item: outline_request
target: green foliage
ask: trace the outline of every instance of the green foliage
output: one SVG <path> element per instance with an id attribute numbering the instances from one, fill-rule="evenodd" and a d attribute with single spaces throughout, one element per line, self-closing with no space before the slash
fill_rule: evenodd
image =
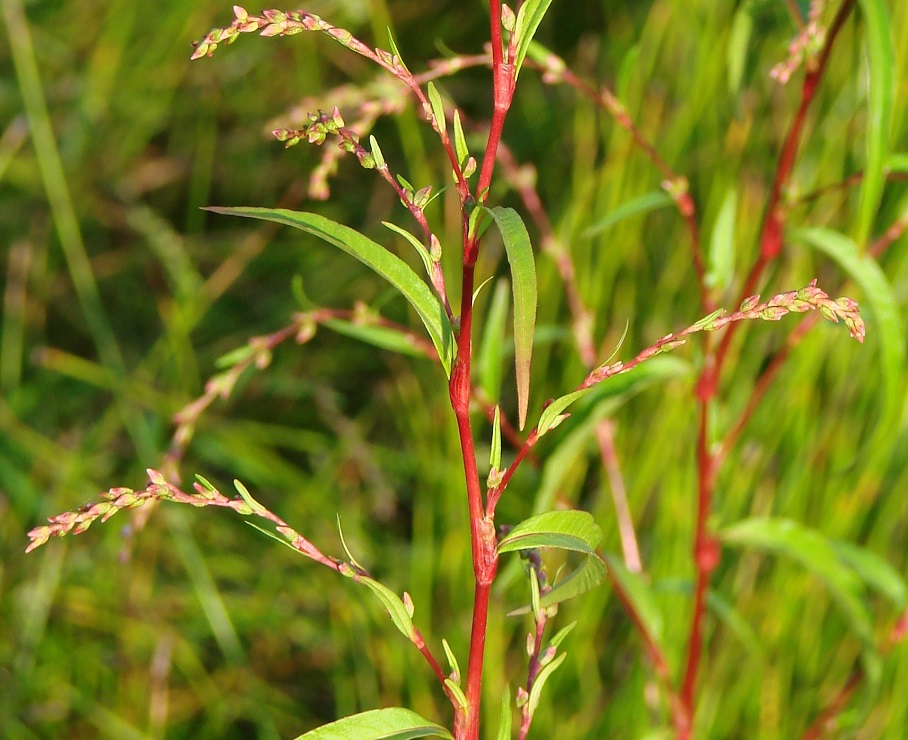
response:
<path id="1" fill-rule="evenodd" d="M 418 253 L 379 226 L 408 218 L 385 184 L 333 147 L 282 149 L 264 129 L 307 126 L 306 111 L 340 108 L 352 129 L 375 101 L 392 115 L 378 122 L 369 155 L 413 183 L 449 186 L 452 163 L 440 153 L 420 107 L 323 34 L 243 43 L 189 65 L 190 41 L 230 12 L 223 2 L 97 2 L 46 4 L 0 0 L 0 220 L 4 290 L 0 361 L 0 723 L 6 737 L 291 737 L 345 715 L 349 737 L 364 737 L 356 718 L 381 717 L 388 733 L 445 732 L 451 709 L 423 662 L 365 591 L 252 533 L 239 517 L 161 505 L 141 530 L 133 512 L 21 558 L 27 532 L 50 515 L 73 509 L 117 481 L 136 487 L 171 448 L 172 416 L 202 394 L 220 356 L 243 371 L 213 390 L 178 469 L 226 481 L 241 477 L 267 506 L 328 550 L 337 544 L 332 518 L 342 511 L 350 544 L 374 563 L 388 612 L 409 619 L 405 588 L 433 651 L 447 634 L 453 655 L 465 656 L 464 609 L 472 594 L 458 441 L 440 368 L 405 357 L 423 320 L 435 348 L 452 361 L 449 320 L 419 270 L 435 270 L 429 242 L 394 228 Z M 796 347 L 716 472 L 715 523 L 749 545 L 727 549 L 712 579 L 696 728 L 702 737 L 798 737 L 860 665 L 879 674 L 875 697 L 865 691 L 835 731 L 899 740 L 908 720 L 905 647 L 884 654 L 886 635 L 905 606 L 905 485 L 905 237 L 874 258 L 867 248 L 905 213 L 904 146 L 908 121 L 896 76 L 908 60 L 908 3 L 863 0 L 838 41 L 814 102 L 783 203 L 788 231 L 765 295 L 819 278 L 823 288 L 856 297 L 868 322 L 868 349 L 821 325 Z M 572 316 L 559 275 L 558 250 L 543 242 L 500 165 L 488 204 L 508 203 L 527 220 L 538 293 L 531 386 L 519 393 L 501 368 L 519 362 L 507 323 L 509 270 L 491 232 L 485 235 L 476 275 L 499 279 L 477 299 L 477 380 L 505 419 L 546 419 L 545 434 L 497 507 L 499 523 L 524 522 L 537 508 L 589 509 L 606 553 L 620 552 L 621 541 L 597 434 L 597 422 L 609 418 L 647 573 L 631 573 L 616 555 L 586 557 L 539 598 L 541 609 L 559 603 L 551 631 L 577 623 L 534 691 L 533 737 L 657 736 L 671 727 L 668 702 L 650 703 L 653 670 L 617 593 L 621 588 L 678 673 L 683 663 L 693 592 L 691 553 L 696 484 L 694 383 L 703 347 L 696 341 L 559 403 L 590 371 L 571 340 Z M 768 77 L 796 31 L 783 3 L 671 0 L 607 5 L 583 1 L 521 5 L 546 12 L 539 33 L 595 89 L 614 83 L 621 105 L 673 170 L 688 177 L 715 286 L 725 289 L 730 310 L 756 255 L 759 226 L 803 70 L 781 89 Z M 529 44 L 504 136 L 518 164 L 534 164 L 533 178 L 560 246 L 571 254 L 595 347 L 611 348 L 629 325 L 620 361 L 702 317 L 687 234 L 660 172 L 603 109 L 567 87 L 542 83 L 545 49 Z M 322 213 L 407 263 L 407 278 L 396 287 L 342 251 L 306 247 L 299 231 L 214 217 L 198 209 L 211 204 L 245 203 Z M 487 635 L 484 726 L 510 738 L 511 692 L 527 675 L 500 658 L 532 628 L 531 617 L 502 618 L 509 605 L 527 600 L 521 558 L 503 558 Z M 390 4 L 396 41 L 416 75 L 440 47 L 479 54 L 489 21 L 452 7 Z M 795 321 L 740 329 L 712 416 L 718 444 L 741 417 L 764 366 L 795 332 Z M 447 127 L 459 166 L 482 154 L 477 133 L 491 116 L 486 69 L 436 82 L 468 115 Z M 260 351 L 246 341 L 287 326 L 300 308 L 289 287 L 300 274 L 316 305 L 348 312 L 360 301 L 398 328 L 339 314 Z M 385 3 L 321 3 L 318 9 L 330 21 L 377 45 L 388 40 Z M 424 206 L 444 249 L 439 265 L 454 275 L 462 225 L 451 188 Z M 492 433 L 473 415 L 482 466 Z M 754 520 L 795 522 L 795 532 L 755 529 Z M 502 468 L 516 452 L 502 422 Z M 563 542 L 564 533 L 540 529 L 537 542 Z M 385 703 L 416 708 L 368 711 Z M 862 170 L 860 183 L 838 184 Z"/>

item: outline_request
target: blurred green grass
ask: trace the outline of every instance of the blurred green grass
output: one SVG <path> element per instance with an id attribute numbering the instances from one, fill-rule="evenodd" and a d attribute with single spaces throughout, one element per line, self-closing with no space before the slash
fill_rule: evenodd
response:
<path id="1" fill-rule="evenodd" d="M 159 509 L 120 562 L 127 516 L 23 557 L 27 529 L 115 484 L 139 487 L 168 447 L 171 415 L 200 393 L 217 357 L 255 335 L 282 327 L 296 308 L 288 277 L 298 273 L 315 302 L 340 307 L 387 297 L 383 286 L 358 265 L 294 234 L 205 214 L 200 205 L 304 205 L 386 241 L 378 220 L 406 221 L 376 179 L 343 160 L 329 203 L 305 202 L 305 183 L 320 154 L 301 146 L 285 153 L 267 134 L 267 121 L 308 97 L 372 72 L 327 38 L 244 39 L 210 59 L 189 64 L 190 42 L 231 17 L 229 4 L 209 2 L 1 2 L 5 21 L 0 50 L 0 231 L 4 253 L 4 302 L 0 357 L 0 723 L 4 737 L 290 737 L 337 716 L 382 705 L 403 705 L 444 720 L 448 711 L 419 655 L 400 639 L 378 606 L 329 573 L 293 557 L 225 513 Z M 235 477 L 327 552 L 339 552 L 334 514 L 339 513 L 352 550 L 384 583 L 412 594 L 420 626 L 436 647 L 443 636 L 465 657 L 471 588 L 459 449 L 440 371 L 322 331 L 309 346 L 280 348 L 267 372 L 250 375 L 230 400 L 207 412 L 181 469 L 226 484 Z M 688 176 L 707 236 L 731 187 L 737 196 L 735 293 L 750 262 L 778 150 L 797 100 L 797 80 L 780 89 L 767 76 L 794 33 L 781 4 L 752 2 L 755 20 L 739 92 L 730 95 L 726 57 L 735 5 L 707 0 L 601 3 L 554 3 L 539 37 L 586 77 L 619 87 L 634 118 L 672 168 Z M 872 437 L 881 402 L 880 340 L 870 321 L 866 346 L 850 342 L 841 327 L 819 326 L 795 352 L 720 473 L 714 512 L 717 527 L 754 515 L 785 516 L 866 547 L 906 573 L 906 438 L 903 412 L 885 440 Z M 504 137 L 518 159 L 539 167 L 539 189 L 560 238 L 572 247 L 582 296 L 595 312 L 597 340 L 613 347 L 628 321 L 627 353 L 700 318 L 687 234 L 671 208 L 623 221 L 591 239 L 581 234 L 604 214 L 660 185 L 659 175 L 613 122 L 565 88 L 550 88 L 525 71 Z M 702 737 L 796 737 L 844 685 L 861 647 L 821 584 L 793 563 L 728 549 L 713 587 L 752 631 L 750 642 L 711 612 L 697 721 Z M 644 556 L 663 612 L 671 667 L 680 672 L 688 624 L 695 481 L 695 405 L 689 377 L 652 386 L 615 409 L 618 447 Z M 536 737 L 656 737 L 667 721 L 634 633 L 609 587 L 562 606 L 558 624 L 579 620 L 566 645 L 569 659 L 549 683 L 533 727 Z M 792 186 L 798 194 L 837 182 L 863 166 L 866 99 L 860 24 L 847 24 L 811 114 Z M 322 2 L 306 8 L 383 46 L 386 15 L 410 67 L 446 48 L 476 53 L 487 30 L 479 2 L 469 20 L 461 3 Z M 578 417 L 540 446 L 542 469 L 524 468 L 501 503 L 501 517 L 516 521 L 530 513 L 541 488 L 590 509 L 606 532 L 605 550 L 620 550 L 610 497 L 592 436 Z M 513 584 L 495 597 L 488 644 L 486 725 L 495 727 L 503 681 L 524 681 L 523 622 L 501 616 L 525 595 Z M 781 346 L 798 317 L 753 326 L 741 332 L 716 416 L 720 429 L 737 418 L 767 353 Z M 418 186 L 445 182 L 448 170 L 412 109 L 376 129 L 386 156 Z M 903 738 L 908 716 L 908 657 L 903 645 L 886 660 L 879 695 L 854 702 L 863 737 Z M 535 354 L 532 408 L 576 385 L 584 371 L 567 335 L 557 335 Z M 827 258 L 792 243 L 766 292 L 800 287 L 816 276 L 827 290 L 867 300 Z M 795 208 L 790 223 L 852 231 L 857 219 L 857 191 L 844 189 Z M 908 6 L 891 2 L 897 91 L 892 142 L 904 150 Z M 569 316 L 554 264 L 539 256 L 540 327 L 562 325 Z M 488 115 L 486 75 L 477 71 L 443 84 L 474 118 Z M 903 309 L 908 282 L 903 238 L 880 260 Z M 889 183 L 873 231 L 879 235 L 905 208 L 905 186 Z M 458 217 L 440 198 L 439 233 L 456 245 Z M 881 640 L 897 616 L 889 604 L 871 601 Z M 477 274 L 501 273 L 500 252 L 489 246 Z M 392 299 L 383 310 L 404 320 L 402 301 Z M 513 199 L 499 178 L 495 198 Z M 28 35 L 13 23 L 24 9 Z"/>

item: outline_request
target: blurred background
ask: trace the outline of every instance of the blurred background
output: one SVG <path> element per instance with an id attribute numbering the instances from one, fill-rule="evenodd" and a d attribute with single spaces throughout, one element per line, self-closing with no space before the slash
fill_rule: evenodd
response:
<path id="1" fill-rule="evenodd" d="M 293 278 L 316 305 L 348 309 L 361 300 L 387 317 L 421 330 L 404 301 L 359 263 L 296 231 L 204 212 L 204 205 L 278 206 L 312 210 L 364 231 L 418 267 L 412 249 L 379 225 L 382 219 L 413 228 L 389 188 L 349 157 L 340 158 L 328 201 L 313 200 L 310 179 L 326 151 L 302 144 L 286 152 L 268 132 L 310 110 L 338 106 L 351 126 L 363 95 L 394 102 L 400 87 L 325 36 L 241 40 L 190 64 L 191 42 L 232 19 L 230 3 L 165 0 L 0 0 L 0 263 L 3 291 L 0 361 L 0 732 L 4 738 L 285 738 L 354 711 L 401 704 L 447 724 L 450 709 L 420 655 L 396 632 L 378 603 L 347 581 L 263 537 L 230 512 L 161 506 L 138 532 L 129 512 L 25 556 L 27 530 L 115 485 L 139 489 L 169 449 L 173 414 L 201 394 L 218 358 L 256 336 L 284 328 L 301 306 Z M 335 515 L 355 556 L 391 589 L 412 594 L 418 625 L 436 650 L 445 636 L 465 666 L 472 587 L 459 447 L 442 372 L 430 362 L 391 354 L 322 328 L 308 345 L 282 344 L 267 370 L 245 372 L 232 396 L 204 413 L 179 469 L 186 486 L 198 472 L 227 492 L 234 478 L 327 553 L 342 556 Z M 868 332 L 863 347 L 824 321 L 798 345 L 719 473 L 714 527 L 755 516 L 787 517 L 883 559 L 896 577 L 861 595 L 880 645 L 905 607 L 907 458 L 902 321 L 908 285 L 905 238 L 899 238 L 880 257 L 889 320 L 882 328 L 853 274 L 803 241 L 788 244 L 764 294 L 801 287 L 814 277 L 832 295 L 848 294 L 863 304 Z M 537 37 L 585 79 L 615 89 L 666 162 L 689 179 L 706 247 L 732 260 L 722 304 L 732 307 L 749 268 L 781 143 L 799 99 L 801 72 L 785 87 L 768 77 L 796 32 L 788 2 L 574 0 L 554 3 Z M 538 191 L 560 241 L 570 249 L 605 359 L 628 326 L 621 359 L 701 317 L 687 230 L 671 204 L 628 215 L 620 207 L 659 190 L 662 176 L 606 114 L 565 86 L 547 86 L 530 68 L 523 72 L 504 136 L 517 162 L 536 165 Z M 555 499 L 591 511 L 605 532 L 604 551 L 621 552 L 611 494 L 594 435 L 595 419 L 612 417 L 617 451 L 672 671 L 683 670 L 693 568 L 696 342 L 676 353 L 659 382 L 636 384 L 584 408 L 539 446 L 537 464 L 523 466 L 499 508 L 501 521 L 518 521 Z M 838 693 L 868 650 L 851 613 L 832 598 L 822 579 L 792 560 L 729 548 L 715 574 L 697 719 L 702 737 L 796 737 Z M 670 722 L 640 642 L 610 587 L 604 586 L 561 607 L 555 630 L 577 619 L 564 664 L 549 682 L 533 726 L 536 738 L 662 737 Z M 859 12 L 844 27 L 811 113 L 787 198 L 790 228 L 823 227 L 855 236 L 860 185 L 830 188 L 863 169 L 868 134 L 865 28 Z M 489 28 L 483 2 L 315 1 L 305 8 L 385 49 L 389 25 L 411 70 L 424 71 L 427 60 L 481 52 Z M 540 308 L 530 419 L 545 400 L 573 389 L 586 373 L 571 338 L 569 310 L 553 259 L 539 255 Z M 524 684 L 526 618 L 503 616 L 528 598 L 519 563 L 510 563 L 495 593 L 487 652 L 486 730 L 495 731 L 503 686 Z M 864 682 L 841 719 L 859 738 L 903 738 L 908 719 L 908 652 L 903 644 L 881 659 L 878 680 Z M 763 366 L 803 319 L 792 315 L 779 324 L 754 323 L 739 333 L 715 414 L 720 436 L 739 418 Z M 373 128 L 389 164 L 417 187 L 446 185 L 450 173 L 431 132 L 410 103 Z M 891 137 L 895 152 L 906 150 L 908 4 L 889 2 L 896 85 Z M 438 83 L 472 121 L 489 119 L 489 71 L 478 67 Z M 451 191 L 427 210 L 446 249 L 444 267 L 455 292 L 459 219 Z M 891 179 L 871 230 L 875 239 L 906 212 L 906 185 Z M 479 279 L 508 273 L 493 239 L 478 266 Z M 504 361 L 499 382 L 505 411 L 516 416 L 512 372 Z M 501 176 L 491 200 L 523 208 Z M 476 304 L 480 326 L 494 291 L 490 286 Z M 489 427 L 476 415 L 477 439 L 488 440 Z"/>

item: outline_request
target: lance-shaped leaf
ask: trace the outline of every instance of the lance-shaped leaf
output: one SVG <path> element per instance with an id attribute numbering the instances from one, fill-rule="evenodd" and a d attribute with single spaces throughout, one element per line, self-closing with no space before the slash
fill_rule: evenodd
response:
<path id="1" fill-rule="evenodd" d="M 392 328 L 378 325 L 357 323 L 342 319 L 328 319 L 322 322 L 324 326 L 338 333 L 358 340 L 365 343 L 400 354 L 425 358 L 426 354 L 423 348 L 413 342 L 411 336 Z"/>
<path id="2" fill-rule="evenodd" d="M 532 517 L 515 526 L 499 543 L 497 548 L 499 553 L 511 552 L 533 548 L 551 547 L 576 551 L 591 555 L 595 554 L 595 549 L 602 538 L 602 531 L 588 512 L 572 510 L 566 511 L 547 512 Z"/>
<path id="3" fill-rule="evenodd" d="M 366 576 L 356 576 L 355 581 L 366 586 L 379 598 L 395 625 L 411 642 L 415 636 L 415 629 L 410 615 L 402 599 L 389 589 L 373 579 Z"/>
<path id="4" fill-rule="evenodd" d="M 427 286 L 406 263 L 374 241 L 354 230 L 317 214 L 279 209 L 245 207 L 231 208 L 210 207 L 205 209 L 219 213 L 276 222 L 294 227 L 318 237 L 356 258 L 386 280 L 401 292 L 414 308 L 426 327 L 436 349 L 445 372 L 449 377 L 455 350 L 453 333 L 442 306 Z"/>
<path id="5" fill-rule="evenodd" d="M 501 207 L 486 209 L 482 210 L 492 216 L 502 236 L 511 271 L 514 302 L 514 336 L 519 428 L 524 429 L 529 399 L 530 374 L 537 305 L 537 287 L 534 257 L 528 232 L 521 218 L 513 209 Z"/>
<path id="6" fill-rule="evenodd" d="M 444 727 L 425 719 L 411 710 L 396 707 L 367 711 L 341 719 L 313 730 L 297 737 L 296 740 L 407 740 L 424 737 L 440 737 L 453 740 L 453 736 Z"/>
<path id="7" fill-rule="evenodd" d="M 511 730 L 512 724 L 512 714 L 510 702 L 510 685 L 506 685 L 505 689 L 502 696 L 501 710 L 498 733 L 495 740 L 511 740 L 512 734 Z"/>
<path id="8" fill-rule="evenodd" d="M 526 0 L 520 8 L 516 22 L 515 32 L 517 39 L 517 43 L 514 74 L 516 79 L 526 56 L 531 42 L 552 0 Z"/>
<path id="9" fill-rule="evenodd" d="M 562 653 L 541 669 L 535 680 L 528 699 L 530 717 L 533 716 L 538 705 L 544 685 L 557 668 L 563 663 L 567 656 L 567 653 Z"/>

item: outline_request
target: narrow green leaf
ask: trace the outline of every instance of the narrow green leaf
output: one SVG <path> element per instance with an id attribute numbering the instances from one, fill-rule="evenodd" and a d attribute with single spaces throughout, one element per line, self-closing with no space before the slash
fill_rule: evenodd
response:
<path id="1" fill-rule="evenodd" d="M 357 568 L 361 571 L 367 570 L 356 560 L 347 544 L 342 528 L 342 524 L 339 512 L 336 516 L 336 521 L 339 538 L 345 553 L 348 559 L 348 562 Z"/>
<path id="2" fill-rule="evenodd" d="M 511 740 L 512 717 L 510 686 L 506 684 L 502 697 L 500 718 L 498 732 L 495 740 Z"/>
<path id="3" fill-rule="evenodd" d="M 440 133 L 446 132 L 446 120 L 443 102 L 437 88 L 433 82 L 429 82 L 427 87 L 428 91 L 428 96 L 433 115 L 435 119 L 435 123 Z"/>
<path id="4" fill-rule="evenodd" d="M 708 270 L 705 279 L 708 286 L 724 290 L 729 286 L 734 276 L 735 260 L 735 235 L 737 200 L 737 189 L 733 186 L 727 190 L 713 228 L 710 241 L 708 257 L 709 261 Z"/>
<path id="5" fill-rule="evenodd" d="M 501 443 L 500 408 L 496 405 L 494 413 L 493 424 L 492 437 L 490 455 L 490 467 L 495 470 L 500 469 L 501 461 L 501 451 L 502 453 Z"/>
<path id="6" fill-rule="evenodd" d="M 445 685 L 453 695 L 456 701 L 463 711 L 467 711 L 469 704 L 464 693 L 459 684 L 447 677 L 444 681 Z"/>
<path id="7" fill-rule="evenodd" d="M 540 602 L 540 588 L 538 576 L 536 569 L 530 567 L 529 572 L 531 599 L 530 607 L 534 617 L 534 621 L 538 624 L 542 618 Z"/>
<path id="8" fill-rule="evenodd" d="M 426 327 L 436 349 L 445 372 L 449 377 L 454 357 L 455 347 L 452 330 L 443 307 L 425 283 L 398 257 L 367 237 L 352 229 L 316 214 L 279 209 L 255 208 L 250 207 L 230 208 L 213 207 L 205 209 L 213 212 L 275 222 L 295 227 L 316 236 L 358 259 L 400 291 L 417 312 Z"/>
<path id="9" fill-rule="evenodd" d="M 568 654 L 563 652 L 553 660 L 542 668 L 538 674 L 531 690 L 528 701 L 530 718 L 533 716 L 540 700 L 542 691 L 545 684 L 557 668 L 563 663 Z"/>
<path id="10" fill-rule="evenodd" d="M 215 366 L 220 369 L 233 367 L 239 363 L 247 359 L 256 351 L 254 347 L 246 344 L 222 355 L 215 362 Z"/>
<path id="11" fill-rule="evenodd" d="M 458 662 L 446 639 L 442 639 L 443 648 L 449 663 L 452 673 L 459 677 L 462 677 Z"/>
<path id="12" fill-rule="evenodd" d="M 516 81 L 528 50 L 531 42 L 552 0 L 526 0 L 518 12 L 515 30 L 517 41 L 514 75 Z"/>
<path id="13" fill-rule="evenodd" d="M 880 369 L 883 379 L 883 400 L 882 419 L 877 425 L 877 437 L 890 434 L 891 426 L 901 418 L 903 399 L 903 374 L 906 363 L 906 335 L 900 306 L 893 289 L 879 264 L 869 255 L 861 255 L 857 244 L 839 232 L 822 228 L 797 229 L 789 234 L 790 240 L 804 243 L 821 251 L 836 261 L 852 280 L 856 282 L 864 294 L 862 300 L 868 304 L 873 321 L 868 321 L 870 331 L 879 335 L 878 347 L 881 357 Z"/>
<path id="14" fill-rule="evenodd" d="M 673 205 L 673 201 L 670 195 L 663 190 L 657 190 L 637 197 L 623 204 L 587 228 L 582 235 L 587 238 L 591 237 L 603 231 L 617 223 L 632 216 L 652 211 L 664 207 Z"/>
<path id="15" fill-rule="evenodd" d="M 558 631 L 549 642 L 549 646 L 558 648 L 564 640 L 577 624 L 577 621 L 575 620 Z"/>
<path id="16" fill-rule="evenodd" d="M 649 639 L 657 645 L 661 645 L 663 634 L 664 621 L 651 586 L 641 574 L 630 571 L 619 557 L 605 553 L 604 557 L 611 579 L 630 605 L 646 632 Z"/>
<path id="17" fill-rule="evenodd" d="M 508 310 L 508 281 L 503 278 L 497 282 L 485 322 L 478 359 L 479 383 L 487 399 L 495 403 L 500 399 L 502 376 L 502 368 L 505 345 L 505 335 Z"/>
<path id="18" fill-rule="evenodd" d="M 470 156 L 459 112 L 456 108 L 453 115 L 455 152 L 459 164 L 463 167 Z"/>
<path id="19" fill-rule="evenodd" d="M 847 541 L 834 540 L 830 543 L 841 561 L 851 567 L 861 580 L 867 585 L 877 591 L 890 600 L 897 609 L 902 610 L 906 604 L 906 582 L 891 565 L 874 553 Z"/>
<path id="20" fill-rule="evenodd" d="M 874 645 L 872 617 L 864 600 L 861 582 L 852 570 L 837 556 L 836 551 L 828 539 L 819 532 L 794 521 L 780 518 L 752 518 L 732 525 L 719 533 L 720 540 L 729 545 L 748 547 L 784 555 L 798 562 L 823 581 L 846 615 L 855 634 L 870 648 Z"/>
<path id="21" fill-rule="evenodd" d="M 267 509 L 253 498 L 246 487 L 239 480 L 235 479 L 233 482 L 235 488 L 245 503 L 251 508 L 254 513 L 259 514 L 269 513 Z"/>
<path id="22" fill-rule="evenodd" d="M 295 546 L 284 538 L 272 532 L 267 530 L 251 521 L 245 519 L 245 523 L 251 527 L 257 530 L 266 536 L 276 541 L 289 548 L 298 554 L 302 554 Z"/>
<path id="23" fill-rule="evenodd" d="M 593 390 L 593 386 L 569 393 L 554 400 L 544 409 L 537 425 L 537 439 L 541 437 L 560 423 L 560 417 L 567 407 Z"/>
<path id="24" fill-rule="evenodd" d="M 866 46 L 869 62 L 869 118 L 866 135 L 866 162 L 861 189 L 856 242 L 860 245 L 866 245 L 871 235 L 874 221 L 883 193 L 890 147 L 890 133 L 895 84 L 894 72 L 896 65 L 893 44 L 891 20 L 886 0 L 859 0 L 866 27 Z"/>
<path id="25" fill-rule="evenodd" d="M 375 164 L 378 169 L 385 169 L 386 163 L 379 145 L 374 135 L 370 135 L 370 148 Z"/>
<path id="26" fill-rule="evenodd" d="M 440 737 L 453 740 L 453 736 L 444 727 L 425 719 L 413 711 L 402 708 L 386 708 L 372 710 L 349 716 L 318 728 L 299 736 L 294 740 L 407 740 L 424 737 Z"/>
<path id="27" fill-rule="evenodd" d="M 471 303 L 474 306 L 483 288 L 492 280 L 494 276 L 490 276 L 480 284 L 473 292 Z"/>
<path id="28" fill-rule="evenodd" d="M 602 537 L 602 531 L 588 512 L 573 510 L 567 511 L 546 512 L 532 517 L 515 526 L 499 543 L 497 548 L 499 553 L 512 552 L 530 548 L 549 547 L 578 551 L 588 554 L 593 554 Z"/>
<path id="29" fill-rule="evenodd" d="M 397 57 L 400 65 L 403 69 L 409 72 L 409 70 L 403 60 L 394 38 L 390 27 L 386 29 L 390 48 L 393 55 Z"/>
<path id="30" fill-rule="evenodd" d="M 403 635 L 412 641 L 415 634 L 412 620 L 401 598 L 388 588 L 368 576 L 357 575 L 355 581 L 368 587 L 381 601 L 395 625 Z"/>
<path id="31" fill-rule="evenodd" d="M 431 275 L 432 269 L 432 259 L 427 249 L 416 236 L 402 228 L 390 222 L 382 221 L 382 225 L 401 236 L 412 245 L 423 262 L 427 275 Z"/>
<path id="32" fill-rule="evenodd" d="M 355 323 L 347 320 L 337 319 L 329 319 L 322 322 L 324 326 L 338 333 L 371 345 L 397 353 L 415 357 L 425 358 L 425 353 L 421 347 L 414 345 L 410 336 L 393 328 L 382 326 Z"/>
<path id="33" fill-rule="evenodd" d="M 502 236 L 511 271 L 514 302 L 514 335 L 519 427 L 521 431 L 525 427 L 529 397 L 530 374 L 537 305 L 537 287 L 534 257 L 528 232 L 518 213 L 511 208 L 499 207 L 488 209 L 482 207 L 495 221 Z"/>

